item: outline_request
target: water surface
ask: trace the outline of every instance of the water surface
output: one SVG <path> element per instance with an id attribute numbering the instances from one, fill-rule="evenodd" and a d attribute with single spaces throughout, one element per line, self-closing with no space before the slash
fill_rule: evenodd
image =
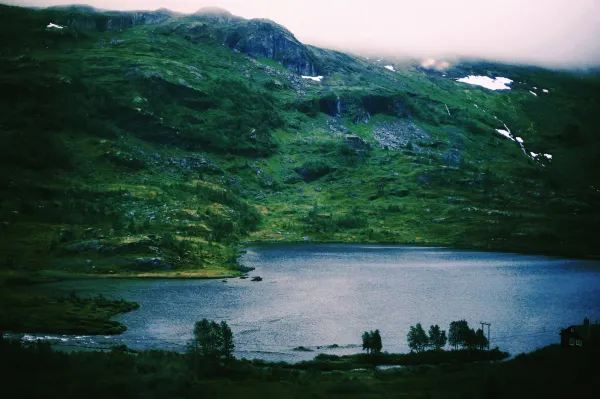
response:
<path id="1" fill-rule="evenodd" d="M 205 318 L 228 321 L 234 333 L 238 357 L 293 361 L 311 358 L 320 352 L 339 354 L 358 352 L 362 331 L 380 328 L 385 350 L 392 352 L 407 351 L 406 336 L 410 325 L 420 322 L 426 327 L 435 323 L 447 330 L 450 321 L 464 318 L 474 327 L 481 321 L 491 322 L 491 344 L 515 354 L 558 342 L 558 328 L 582 321 L 586 316 L 594 320 L 600 319 L 600 262 L 503 253 L 492 253 L 420 247 L 365 245 L 333 245 L 289 245 L 250 247 L 242 258 L 242 263 L 255 268 L 250 277 L 260 275 L 264 281 L 254 282 L 249 279 L 207 280 L 99 280 L 61 283 L 55 286 L 65 291 L 73 289 L 133 300 L 141 305 L 141 309 L 116 317 L 129 328 L 123 335 L 112 337 L 64 337 L 65 342 L 92 346 L 123 343 L 133 348 L 156 348 L 184 350 L 195 321 Z M 314 351 L 302 352 L 293 349 L 301 345 Z"/>

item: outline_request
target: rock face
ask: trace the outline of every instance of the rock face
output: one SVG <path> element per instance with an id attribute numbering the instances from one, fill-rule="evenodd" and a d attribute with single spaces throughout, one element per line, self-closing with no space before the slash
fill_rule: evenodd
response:
<path id="1" fill-rule="evenodd" d="M 127 29 L 137 25 L 152 24 L 156 24 L 161 23 L 174 16 L 172 13 L 166 10 L 159 10 L 152 12 L 104 12 L 88 7 L 72 6 L 74 7 L 54 8 L 60 11 L 55 19 L 61 25 L 80 31 L 115 31 Z"/>
<path id="2" fill-rule="evenodd" d="M 177 30 L 190 40 L 199 40 L 208 38 L 219 41 L 235 51 L 243 53 L 255 58 L 268 58 L 276 61 L 297 74 L 313 76 L 320 72 L 316 62 L 316 58 L 309 48 L 300 43 L 290 31 L 272 21 L 264 19 L 254 19 L 248 20 L 235 16 L 224 10 L 216 8 L 207 8 L 197 12 L 187 19 L 187 23 L 179 26 Z"/>
<path id="3" fill-rule="evenodd" d="M 302 75 L 314 76 L 318 74 L 318 70 L 313 57 L 309 50 L 296 39 L 291 32 L 271 21 L 265 20 L 250 20 L 243 24 L 226 37 L 225 42 L 229 47 L 256 58 L 261 57 L 268 58 L 279 62 L 290 70 Z"/>
<path id="4" fill-rule="evenodd" d="M 60 8 L 53 20 L 66 27 L 80 31 L 117 31 L 127 29 L 137 25 L 158 24 L 168 21 L 173 23 L 174 30 L 192 41 L 210 39 L 224 44 L 233 50 L 243 53 L 255 58 L 268 58 L 280 63 L 292 71 L 301 75 L 316 76 L 320 71 L 315 56 L 310 49 L 298 41 L 290 31 L 272 21 L 264 19 L 255 19 L 247 20 L 233 15 L 225 10 L 217 8 L 204 8 L 189 16 L 185 16 L 165 10 L 160 10 L 149 12 L 107 12 L 99 11 L 89 7 L 72 6 Z"/>

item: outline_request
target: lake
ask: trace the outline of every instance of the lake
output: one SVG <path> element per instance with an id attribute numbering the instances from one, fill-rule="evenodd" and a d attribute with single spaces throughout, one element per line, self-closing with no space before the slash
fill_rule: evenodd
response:
<path id="1" fill-rule="evenodd" d="M 237 356 L 270 360 L 295 361 L 312 358 L 318 353 L 342 354 L 359 352 L 362 331 L 380 329 L 385 352 L 407 352 L 406 335 L 410 326 L 420 321 L 426 329 L 432 324 L 438 324 L 446 331 L 451 320 L 466 319 L 473 328 L 483 321 L 491 323 L 491 345 L 516 354 L 559 341 L 559 328 L 583 321 L 586 316 L 593 320 L 600 320 L 600 262 L 515 254 L 453 250 L 444 248 L 373 245 L 306 244 L 249 247 L 241 259 L 242 264 L 256 268 L 248 276 L 261 276 L 264 280 L 256 283 L 250 279 L 204 280 L 95 280 L 57 283 L 53 287 L 66 291 L 75 290 L 87 295 L 94 293 L 137 301 L 141 309 L 116 317 L 129 328 L 124 334 L 112 337 L 87 336 L 57 337 L 69 345 L 102 346 L 122 343 L 136 349 L 155 348 L 183 350 L 192 333 L 194 322 L 203 318 L 227 321 L 234 332 Z M 312 351 L 293 350 L 302 346 Z"/>

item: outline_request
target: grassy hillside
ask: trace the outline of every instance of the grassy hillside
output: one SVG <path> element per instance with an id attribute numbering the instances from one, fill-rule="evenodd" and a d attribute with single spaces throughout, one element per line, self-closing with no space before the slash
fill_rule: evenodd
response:
<path id="1" fill-rule="evenodd" d="M 458 65 L 443 73 L 394 62 L 395 72 L 383 68 L 384 63 L 312 47 L 299 47 L 290 33 L 271 23 L 262 25 L 220 15 L 179 16 L 165 11 L 153 13 L 109 13 L 78 7 L 37 10 L 0 6 L 0 268 L 14 271 L 47 270 L 104 275 L 221 277 L 241 273 L 236 260 L 241 241 L 324 241 L 413 243 L 597 257 L 600 195 L 598 116 L 600 77 L 596 74 L 579 74 L 474 62 Z M 509 77 L 515 81 L 511 91 L 495 92 L 454 81 L 470 73 Z M 271 58 L 259 56 L 266 43 L 245 40 L 243 34 L 272 31 L 293 43 Z M 553 154 L 552 161 L 531 159 L 514 143 L 494 131 L 505 125 L 524 140 L 528 151 Z M 319 82 L 303 78 L 294 71 L 305 60 L 325 77 Z M 64 28 L 46 28 L 50 21 Z"/>

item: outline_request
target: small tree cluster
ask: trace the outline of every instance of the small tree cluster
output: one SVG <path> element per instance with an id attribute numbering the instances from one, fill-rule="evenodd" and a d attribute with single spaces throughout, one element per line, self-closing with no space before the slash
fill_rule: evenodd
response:
<path id="1" fill-rule="evenodd" d="M 446 331 L 440 329 L 439 325 L 431 325 L 429 331 L 429 347 L 435 350 L 440 350 L 446 345 L 447 341 Z"/>
<path id="2" fill-rule="evenodd" d="M 455 321 L 450 323 L 449 336 L 449 342 L 455 350 L 460 347 L 470 349 L 478 349 L 482 350 L 486 348 L 488 344 L 488 340 L 485 335 L 482 329 L 475 330 L 469 327 L 467 321 L 463 320 Z"/>
<path id="3" fill-rule="evenodd" d="M 419 322 L 415 326 L 411 326 L 408 334 L 407 335 L 408 345 L 412 351 L 420 352 L 428 349 L 441 350 L 446 344 L 447 340 L 445 331 L 440 329 L 439 325 L 432 325 L 429 329 L 429 335 L 427 334 Z"/>
<path id="4" fill-rule="evenodd" d="M 367 351 L 368 354 L 377 354 L 381 352 L 382 348 L 382 342 L 379 330 L 373 331 L 365 331 L 362 336 L 362 349 Z"/>
<path id="5" fill-rule="evenodd" d="M 224 320 L 220 323 L 203 319 L 196 323 L 194 329 L 194 337 L 191 343 L 189 350 L 191 354 L 214 360 L 223 359 L 227 360 L 232 358 L 234 349 L 233 334 L 230 328 Z"/>

